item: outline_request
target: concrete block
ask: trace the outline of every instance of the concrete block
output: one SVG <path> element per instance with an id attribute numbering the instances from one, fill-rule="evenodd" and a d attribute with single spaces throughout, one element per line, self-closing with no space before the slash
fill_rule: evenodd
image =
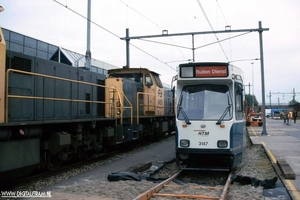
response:
<path id="1" fill-rule="evenodd" d="M 286 179 L 290 179 L 295 180 L 295 176 L 296 177 L 294 172 L 290 166 L 286 161 L 285 159 L 277 159 L 276 163 L 280 170 L 283 175 L 284 178 Z"/>

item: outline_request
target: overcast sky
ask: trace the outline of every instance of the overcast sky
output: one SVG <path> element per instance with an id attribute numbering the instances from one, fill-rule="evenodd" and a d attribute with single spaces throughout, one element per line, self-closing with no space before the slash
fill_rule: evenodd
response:
<path id="1" fill-rule="evenodd" d="M 128 27 L 130 36 L 158 35 L 162 34 L 162 30 L 168 30 L 168 34 L 179 33 L 225 30 L 225 26 L 230 25 L 232 30 L 243 29 L 257 29 L 260 20 L 263 28 L 270 28 L 263 32 L 264 69 L 265 77 L 266 106 L 270 101 L 269 94 L 272 93 L 272 103 L 287 103 L 292 100 L 292 93 L 294 88 L 296 93 L 296 100 L 300 102 L 300 41 L 299 37 L 300 29 L 299 21 L 300 17 L 300 0 L 294 0 L 205 0 L 154 0 L 150 1 L 134 0 L 92 0 L 91 21 L 91 50 L 93 58 L 121 67 L 126 65 L 126 50 L 125 41 L 119 38 L 124 37 Z M 0 4 L 5 9 L 0 15 L 0 26 L 8 29 L 76 52 L 85 55 L 86 47 L 86 20 L 81 16 L 87 16 L 87 0 L 0 0 Z M 254 94 L 259 102 L 262 102 L 260 60 L 254 60 L 260 58 L 259 41 L 259 32 L 245 33 L 234 33 L 198 35 L 194 38 L 196 62 L 209 61 L 219 61 L 226 62 L 230 61 L 244 71 L 244 84 L 254 85 Z M 176 68 L 178 64 L 186 62 L 193 58 L 191 36 L 181 36 L 147 39 L 155 42 L 139 40 L 131 40 L 130 53 L 130 67 L 145 67 L 160 74 L 163 82 L 170 84 L 172 78 L 176 73 Z M 249 93 L 249 89 L 246 85 L 246 93 Z M 252 85 L 250 92 L 252 94 Z"/>

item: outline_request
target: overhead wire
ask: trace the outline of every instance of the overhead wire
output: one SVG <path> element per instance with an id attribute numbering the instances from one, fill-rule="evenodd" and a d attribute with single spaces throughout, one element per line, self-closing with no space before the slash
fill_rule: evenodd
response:
<path id="1" fill-rule="evenodd" d="M 128 4 L 121 0 L 118 0 L 121 2 L 129 8 L 136 12 L 136 13 L 140 15 L 152 23 L 161 28 L 163 29 L 165 29 L 153 21 L 149 18 L 144 15 L 132 7 L 128 5 Z"/>
<path id="2" fill-rule="evenodd" d="M 122 0 L 118 0 L 121 2 L 129 8 L 133 10 L 135 12 L 143 17 L 152 23 L 156 26 L 162 29 L 163 30 L 165 30 L 165 28 L 164 28 L 149 18 L 148 17 L 144 15 L 140 12 L 135 9 L 134 8 L 123 1 Z M 176 47 L 176 44 L 172 37 L 170 37 L 171 40 Z M 185 58 L 184 54 L 179 50 L 181 49 L 178 49 L 178 50 L 183 57 Z"/>
<path id="3" fill-rule="evenodd" d="M 221 7 L 218 1 L 219 0 L 216 0 L 218 7 L 219 8 L 224 20 L 226 25 L 228 25 L 227 21 Z"/>
<path id="4" fill-rule="evenodd" d="M 206 19 L 206 20 L 208 23 L 212 31 L 214 32 L 214 29 L 208 18 L 208 17 L 201 3 L 200 4 L 200 0 L 196 0 Z M 219 43 L 219 39 L 216 34 L 217 33 L 214 33 L 216 40 L 217 40 L 220 47 L 227 61 L 229 62 L 229 60 L 220 42 Z"/>
<path id="5" fill-rule="evenodd" d="M 216 0 L 216 2 L 221 13 L 223 17 L 224 21 L 226 25 L 227 27 L 228 25 L 228 23 L 225 16 L 223 11 L 218 1 L 219 0 Z M 227 41 L 229 42 L 229 46 L 230 52 L 231 57 L 232 57 L 231 44 L 231 40 Z M 230 33 L 228 33 L 229 35 L 229 39 L 230 37 Z"/>
<path id="6" fill-rule="evenodd" d="M 156 41 L 152 40 L 142 39 L 138 39 L 143 41 L 150 42 L 160 44 L 170 46 L 181 48 L 192 50 L 192 48 L 178 45 L 166 43 Z"/>
<path id="7" fill-rule="evenodd" d="M 229 40 L 233 38 L 243 36 L 243 35 L 251 33 L 251 31 L 250 31 L 248 32 L 247 32 L 237 35 L 224 39 L 216 41 L 216 42 L 209 43 L 195 48 L 196 49 L 202 48 L 207 46 L 211 45 L 224 41 Z"/>
<path id="8" fill-rule="evenodd" d="M 221 42 L 232 39 L 233 38 L 239 37 L 250 33 L 252 32 L 250 31 L 248 32 L 247 32 L 237 35 L 224 39 L 216 41 L 217 42 L 213 42 L 203 45 L 194 48 L 195 50 L 201 48 L 215 44 Z M 176 47 L 181 48 L 192 50 L 192 48 L 178 45 L 175 45 L 167 43 L 160 42 L 151 40 L 143 39 L 138 39 L 140 40 L 148 42 L 156 43 L 164 45 L 172 46 Z"/>
<path id="9" fill-rule="evenodd" d="M 166 63 L 154 56 L 144 50 L 143 50 L 135 45 L 134 46 L 131 42 L 130 45 L 141 51 L 147 55 L 166 65 L 176 71 L 176 69 L 175 69 Z M 61 3 L 56 0 L 52 0 L 55 2 L 69 10 L 79 16 L 87 20 L 90 20 L 87 17 L 72 9 L 68 7 L 68 6 Z M 121 37 L 109 30 L 105 28 L 99 24 L 91 20 L 90 21 L 90 22 L 98 27 L 99 27 L 112 35 L 118 38 L 119 40 Z"/>
<path id="10" fill-rule="evenodd" d="M 118 38 L 120 38 L 119 36 L 111 31 L 110 31 L 102 26 L 93 21 L 88 19 L 87 17 L 72 9 L 68 7 L 68 6 L 61 3 L 56 0 L 52 0 L 55 2 L 64 7 L 72 12 L 85 19 L 88 21 L 89 21 L 93 24 L 101 28 L 114 36 Z"/>
<path id="11" fill-rule="evenodd" d="M 133 44 L 130 45 L 138 49 L 144 53 L 155 59 L 163 64 L 167 65 L 167 66 L 176 71 L 176 69 L 175 69 L 171 66 L 169 65 L 165 62 L 164 62 L 158 58 L 152 55 L 140 48 Z"/>

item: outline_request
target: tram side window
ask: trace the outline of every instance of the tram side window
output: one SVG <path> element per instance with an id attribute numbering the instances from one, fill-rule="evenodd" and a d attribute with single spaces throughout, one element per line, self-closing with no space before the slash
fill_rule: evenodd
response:
<path id="1" fill-rule="evenodd" d="M 241 84 L 237 83 L 235 83 L 235 106 L 236 110 L 235 108 L 236 119 L 239 120 L 243 119 L 243 88 Z"/>

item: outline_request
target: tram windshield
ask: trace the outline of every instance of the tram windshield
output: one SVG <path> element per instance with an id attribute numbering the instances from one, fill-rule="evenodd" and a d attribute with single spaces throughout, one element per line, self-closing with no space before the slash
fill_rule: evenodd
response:
<path id="1" fill-rule="evenodd" d="M 203 84 L 201 85 L 192 85 L 184 86 L 181 93 L 180 100 L 177 107 L 181 109 L 178 112 L 178 116 L 177 116 L 179 120 L 219 120 L 222 115 L 223 120 L 230 120 L 232 117 L 232 100 L 230 96 L 229 88 L 225 85 L 207 84 Z M 228 110 L 225 114 L 224 110 L 227 108 Z"/>

